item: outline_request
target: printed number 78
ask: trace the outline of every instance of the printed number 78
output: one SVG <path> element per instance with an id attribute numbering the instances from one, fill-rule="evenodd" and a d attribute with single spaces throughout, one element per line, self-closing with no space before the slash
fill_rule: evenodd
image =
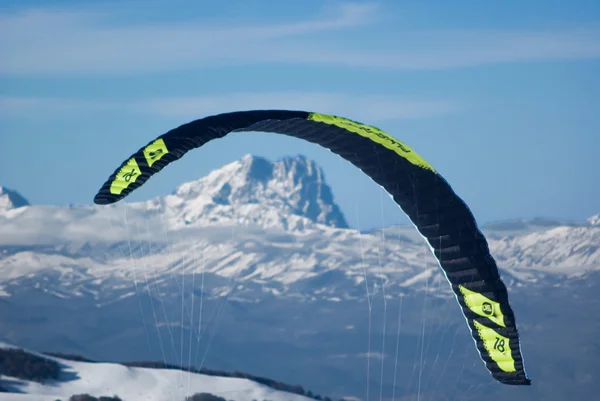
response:
<path id="1" fill-rule="evenodd" d="M 503 353 L 505 352 L 505 340 L 498 337 L 496 337 L 495 343 L 493 348 Z"/>

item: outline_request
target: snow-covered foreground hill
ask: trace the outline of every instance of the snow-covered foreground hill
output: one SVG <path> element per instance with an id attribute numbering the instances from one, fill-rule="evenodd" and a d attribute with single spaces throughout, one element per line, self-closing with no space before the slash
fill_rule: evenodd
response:
<path id="1" fill-rule="evenodd" d="M 72 395 L 87 394 L 96 397 L 104 396 L 109 397 L 117 396 L 123 401 L 185 401 L 186 398 L 198 393 L 207 393 L 233 401 L 269 400 L 274 401 L 314 401 L 305 396 L 279 391 L 247 379 L 239 378 L 211 376 L 177 370 L 131 367 L 113 363 L 102 363 L 74 361 L 41 354 L 26 350 L 27 355 L 34 355 L 57 363 L 61 369 L 58 379 L 42 380 L 29 380 L 3 375 L 0 379 L 0 387 L 9 393 L 0 392 L 0 401 L 40 401 L 45 400 L 58 401 L 68 401 Z M 17 349 L 7 344 L 0 343 L 0 349 Z"/>
<path id="2" fill-rule="evenodd" d="M 422 395 L 421 399 L 465 399 L 485 396 L 488 401 L 505 398 L 559 400 L 577 395 L 582 400 L 600 388 L 590 377 L 598 370 L 600 318 L 588 312 L 600 308 L 600 220 L 597 215 L 580 224 L 541 220 L 494 223 L 483 228 L 507 286 L 521 332 L 525 362 L 535 386 L 519 391 L 496 385 L 482 366 L 450 288 L 425 243 L 413 227 L 394 227 L 364 233 L 348 228 L 319 167 L 302 157 L 273 162 L 248 156 L 194 182 L 181 185 L 172 195 L 138 203 L 120 203 L 115 206 L 30 206 L 13 191 L 0 196 L 0 257 L 0 334 L 5 341 L 39 350 L 74 353 L 101 360 L 153 360 L 231 370 L 237 369 L 287 382 L 300 383 L 320 393 L 337 396 L 382 397 Z"/>

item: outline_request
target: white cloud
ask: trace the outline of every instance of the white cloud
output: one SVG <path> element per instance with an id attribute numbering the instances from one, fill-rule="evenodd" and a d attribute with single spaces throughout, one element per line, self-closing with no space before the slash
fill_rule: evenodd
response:
<path id="1" fill-rule="evenodd" d="M 96 101 L 73 99 L 13 97 L 0 97 L 0 117 L 24 117 L 34 115 L 38 117 L 62 117 L 75 113 L 79 114 L 87 112 L 93 113 L 117 110 L 190 120 L 204 116 L 237 110 L 266 109 L 284 109 L 314 111 L 352 117 L 367 122 L 401 119 L 426 118 L 442 115 L 455 111 L 458 107 L 457 103 L 441 100 L 419 100 L 387 95 L 365 95 L 319 92 L 273 92 L 271 93 L 237 93 L 198 97 L 169 97 L 125 102 L 121 101 Z"/>
<path id="2" fill-rule="evenodd" d="M 262 63 L 323 64 L 351 67 L 387 69 L 442 69 L 530 61 L 585 59 L 600 57 L 600 34 L 598 30 L 559 29 L 547 31 L 432 31 L 410 32 L 397 28 L 393 40 L 376 30 L 377 6 L 362 4 L 342 4 L 324 16 L 284 23 L 265 22 L 249 25 L 223 21 L 169 22 L 126 25 L 119 21 L 118 16 L 105 12 L 81 12 L 33 11 L 0 15 L 0 46 L 3 56 L 0 62 L 0 74 L 11 75 L 42 74 L 92 74 L 103 73 L 138 74 L 161 71 L 173 72 L 222 66 Z M 342 46 L 329 34 L 353 28 L 363 30 L 373 43 L 377 42 L 380 50 L 363 49 L 349 40 Z"/>

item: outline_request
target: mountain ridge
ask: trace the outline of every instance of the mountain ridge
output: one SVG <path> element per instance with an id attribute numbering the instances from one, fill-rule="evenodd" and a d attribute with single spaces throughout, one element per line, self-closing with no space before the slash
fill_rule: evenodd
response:
<path id="1" fill-rule="evenodd" d="M 303 282 L 321 282 L 320 277 L 337 276 L 343 299 L 359 297 L 365 280 L 375 286 L 382 279 L 389 288 L 418 290 L 430 277 L 437 278 L 442 273 L 425 242 L 414 227 L 391 227 L 365 232 L 350 229 L 335 202 L 320 167 L 303 156 L 286 157 L 272 163 L 264 158 L 247 155 L 240 160 L 230 163 L 200 179 L 180 185 L 172 194 L 146 201 L 105 206 L 31 206 L 0 213 L 0 262 L 3 266 L 0 276 L 0 293 L 7 295 L 25 281 L 32 282 L 42 273 L 46 278 L 36 284 L 48 289 L 48 283 L 56 283 L 53 273 L 63 278 L 60 290 L 49 290 L 59 296 L 101 294 L 106 299 L 113 291 L 118 298 L 130 293 L 137 275 L 152 267 L 154 275 L 193 274 L 199 271 L 242 282 L 259 297 L 264 291 L 305 298 Z M 593 216 L 587 222 L 567 223 L 549 219 L 513 220 L 483 226 L 492 253 L 501 269 L 513 279 L 523 283 L 538 280 L 543 276 L 580 277 L 600 267 L 600 225 L 596 224 L 599 216 Z M 319 295 L 329 300 L 330 292 L 321 287 Z M 223 292 L 216 288 L 214 297 Z"/>

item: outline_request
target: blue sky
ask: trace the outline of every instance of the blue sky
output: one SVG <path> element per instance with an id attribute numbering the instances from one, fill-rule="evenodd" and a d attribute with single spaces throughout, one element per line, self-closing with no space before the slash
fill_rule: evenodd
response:
<path id="1" fill-rule="evenodd" d="M 2 1 L 0 13 L 0 184 L 19 191 L 34 204 L 90 204 L 99 187 L 126 157 L 153 138 L 178 125 L 211 114 L 245 109 L 288 108 L 337 114 L 380 127 L 411 146 L 443 174 L 481 222 L 516 218 L 549 217 L 580 221 L 600 211 L 600 2 L 595 1 L 497 2 L 453 1 L 342 2 L 338 1 L 266 2 L 256 1 L 52 1 Z M 322 165 L 338 202 L 354 227 L 367 228 L 406 222 L 404 216 L 382 190 L 346 161 L 315 145 L 271 134 L 235 134 L 190 154 L 161 172 L 128 199 L 139 200 L 170 193 L 175 187 L 250 153 L 273 159 L 303 153 Z"/>

